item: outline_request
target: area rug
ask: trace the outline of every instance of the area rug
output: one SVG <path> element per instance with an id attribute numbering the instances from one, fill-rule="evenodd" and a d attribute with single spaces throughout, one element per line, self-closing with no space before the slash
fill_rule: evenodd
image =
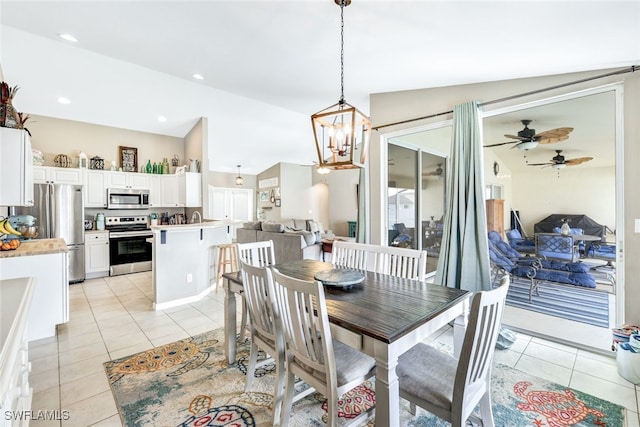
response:
<path id="1" fill-rule="evenodd" d="M 257 373 L 251 391 L 244 393 L 245 375 L 249 347 L 247 341 L 238 345 L 238 363 L 227 365 L 223 348 L 223 329 L 209 332 L 105 363 L 105 369 L 124 426 L 271 426 L 272 395 L 274 376 L 273 366 L 268 365 Z M 624 425 L 624 408 L 583 393 L 534 377 L 503 365 L 497 365 L 493 371 L 492 393 L 496 426 L 512 426 L 559 427 L 572 426 L 615 427 Z M 290 426 L 324 426 L 326 417 L 325 398 L 316 392 L 295 404 Z M 366 410 L 375 402 L 374 381 L 366 383 L 340 399 L 339 414 L 342 422 Z M 409 413 L 407 402 L 402 401 L 400 410 L 402 426 L 444 426 L 449 425 L 419 409 L 415 417 Z M 364 424 L 373 426 L 374 420 L 371 416 Z"/>
<path id="2" fill-rule="evenodd" d="M 539 285 L 539 296 L 534 293 L 532 303 L 529 302 L 529 292 L 530 282 L 521 280 L 513 280 L 510 285 L 505 304 L 515 307 L 600 327 L 609 328 L 609 297 L 608 293 L 575 286 L 551 285 L 543 283 Z"/>

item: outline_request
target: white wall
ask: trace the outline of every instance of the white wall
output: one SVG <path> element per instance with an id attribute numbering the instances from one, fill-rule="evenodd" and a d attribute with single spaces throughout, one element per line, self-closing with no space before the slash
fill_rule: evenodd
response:
<path id="1" fill-rule="evenodd" d="M 318 186 L 323 185 L 322 191 L 326 191 L 327 196 L 326 211 L 326 220 L 319 216 L 318 218 L 326 229 L 332 230 L 335 235 L 342 236 L 347 236 L 348 232 L 348 228 L 347 221 L 357 221 L 358 217 L 357 212 L 357 195 L 356 190 L 359 180 L 359 169 L 343 170 L 333 170 L 329 174 L 323 175 L 317 174 L 314 167 L 313 176 L 314 186 Z"/>
<path id="2" fill-rule="evenodd" d="M 528 173 L 517 174 L 512 177 L 513 187 L 518 189 L 513 194 L 511 206 L 505 203 L 505 212 L 512 207 L 520 211 L 521 220 L 528 235 L 532 237 L 534 224 L 551 214 L 585 214 L 597 222 L 615 230 L 615 168 L 596 168 L 584 169 L 577 167 L 567 167 L 558 172 L 551 168 L 537 169 Z"/>

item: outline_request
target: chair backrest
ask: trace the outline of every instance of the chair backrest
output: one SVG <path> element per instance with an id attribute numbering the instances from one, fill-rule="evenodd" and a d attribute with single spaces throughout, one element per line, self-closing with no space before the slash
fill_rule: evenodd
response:
<path id="1" fill-rule="evenodd" d="M 575 244 L 574 235 L 559 235 L 552 233 L 536 233 L 535 240 L 536 254 L 549 258 L 572 262 L 576 261 L 579 257 L 578 249 Z"/>
<path id="2" fill-rule="evenodd" d="M 503 311 L 506 297 L 509 286 L 509 275 L 504 275 L 501 280 L 499 287 L 489 291 L 483 291 L 475 293 L 472 300 L 469 318 L 459 359 L 454 386 L 454 391 L 452 405 L 453 412 L 457 410 L 461 413 L 466 412 L 471 413 L 477 402 L 474 398 L 483 393 L 490 378 L 493 356 L 501 324 Z"/>
<path id="3" fill-rule="evenodd" d="M 367 244 L 335 240 L 333 244 L 332 251 L 332 263 L 333 265 L 377 272 L 376 255 L 378 246 Z"/>
<path id="4" fill-rule="evenodd" d="M 251 321 L 252 337 L 261 340 L 266 344 L 272 346 L 277 350 L 284 349 L 284 342 L 282 334 L 280 331 L 278 312 L 275 300 L 272 282 L 265 267 L 259 267 L 248 264 L 247 262 L 241 261 L 241 272 L 243 284 L 244 296 Z"/>
<path id="5" fill-rule="evenodd" d="M 274 246 L 272 240 L 260 241 L 248 243 L 237 243 L 239 258 L 241 260 L 248 264 L 255 266 L 262 267 L 275 264 Z"/>
<path id="6" fill-rule="evenodd" d="M 415 249 L 386 246 L 376 246 L 377 253 L 376 270 L 379 273 L 387 274 L 392 276 L 416 280 L 424 280 L 426 271 L 427 252 Z"/>
<path id="7" fill-rule="evenodd" d="M 332 338 L 330 331 L 323 286 L 319 281 L 307 281 L 294 278 L 282 274 L 276 269 L 271 269 L 268 273 L 273 275 L 274 295 L 282 323 L 284 334 L 287 344 L 287 369 L 299 376 L 316 389 L 321 392 L 329 387 L 336 389 L 337 385 L 336 369 Z"/>

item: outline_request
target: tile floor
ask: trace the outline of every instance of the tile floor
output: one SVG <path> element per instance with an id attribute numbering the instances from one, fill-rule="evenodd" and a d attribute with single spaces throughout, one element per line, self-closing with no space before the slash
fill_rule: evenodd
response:
<path id="1" fill-rule="evenodd" d="M 152 310 L 151 297 L 152 290 L 150 272 L 108 278 L 94 279 L 70 286 L 70 321 L 58 327 L 57 337 L 30 342 L 30 357 L 32 364 L 30 382 L 34 390 L 32 410 L 68 410 L 69 419 L 60 421 L 32 421 L 33 426 L 120 426 L 121 424 L 102 364 L 106 361 L 134 353 L 223 326 L 223 290 L 213 293 L 196 303 L 157 312 Z M 628 427 L 639 427 L 640 386 L 635 386 L 617 375 L 615 359 L 519 333 L 517 342 L 508 350 L 496 352 L 495 360 L 552 381 L 578 389 L 627 407 Z M 442 331 L 434 340 L 447 344 L 452 344 L 451 329 Z"/>

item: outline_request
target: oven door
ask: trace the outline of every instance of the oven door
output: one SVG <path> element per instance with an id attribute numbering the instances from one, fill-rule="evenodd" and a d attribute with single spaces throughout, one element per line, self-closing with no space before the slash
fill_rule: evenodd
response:
<path id="1" fill-rule="evenodd" d="M 110 232 L 109 243 L 110 241 L 110 274 L 114 275 L 151 270 L 152 250 L 152 244 L 146 241 L 153 235 L 150 231 L 143 230 L 143 231 Z"/>

